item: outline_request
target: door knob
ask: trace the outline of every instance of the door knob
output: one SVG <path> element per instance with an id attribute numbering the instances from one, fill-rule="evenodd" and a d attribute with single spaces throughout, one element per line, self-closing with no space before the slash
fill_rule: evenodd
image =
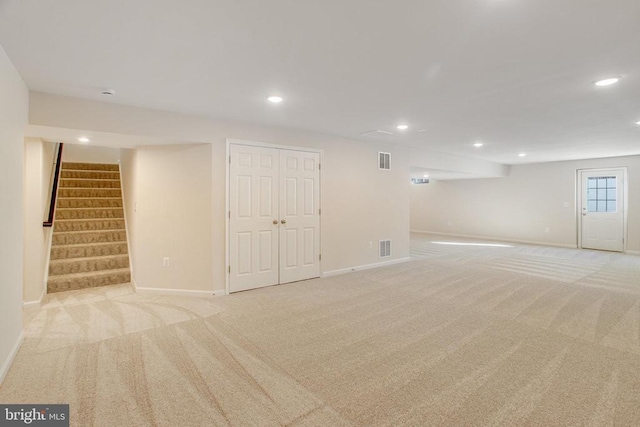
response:
<path id="1" fill-rule="evenodd" d="M 274 225 L 277 225 L 278 224 L 278 220 L 274 219 L 273 222 Z"/>
<path id="2" fill-rule="evenodd" d="M 281 222 L 281 224 L 286 224 L 287 221 L 284 219 L 282 219 Z"/>

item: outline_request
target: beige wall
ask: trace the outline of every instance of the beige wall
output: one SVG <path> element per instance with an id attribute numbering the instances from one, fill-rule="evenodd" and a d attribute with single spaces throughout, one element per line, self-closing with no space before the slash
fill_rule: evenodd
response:
<path id="1" fill-rule="evenodd" d="M 319 134 L 214 120 L 171 113 L 36 93 L 31 93 L 30 124 L 165 138 L 175 141 L 206 143 L 200 146 L 140 147 L 135 152 L 135 220 L 130 221 L 134 229 L 134 277 L 139 287 L 199 290 L 223 290 L 226 269 L 225 256 L 226 139 L 231 138 L 298 147 L 310 147 L 323 150 L 322 183 L 322 270 L 328 272 L 378 263 L 377 241 L 390 238 L 393 242 L 393 260 L 409 257 L 409 172 L 410 150 L 377 142 L 362 142 Z M 393 170 L 379 171 L 377 166 L 377 151 L 392 152 Z M 171 268 L 162 268 L 163 256 L 171 256 Z M 126 194 L 128 179 L 124 182 Z"/>
<path id="2" fill-rule="evenodd" d="M 127 200 L 128 211 L 131 215 L 131 201 L 135 208 L 131 225 L 135 232 L 130 236 L 133 243 L 134 277 L 137 286 L 142 288 L 185 289 L 197 291 L 212 291 L 220 288 L 220 283 L 213 284 L 212 253 L 212 190 L 211 145 L 206 144 L 139 148 L 135 152 L 135 195 L 132 201 Z M 170 258 L 170 267 L 163 267 L 163 257 Z"/>
<path id="3" fill-rule="evenodd" d="M 23 167 L 24 145 L 24 127 L 27 123 L 28 101 L 28 90 L 0 45 L 0 198 L 2 205 L 0 212 L 0 382 L 4 378 L 11 357 L 19 342 L 22 329 L 23 259 Z"/>
<path id="4" fill-rule="evenodd" d="M 63 161 L 66 162 L 91 163 L 98 163 L 115 164 L 120 161 L 120 149 L 116 148 L 94 146 L 92 145 L 86 145 L 66 143 L 63 150 Z"/>
<path id="5" fill-rule="evenodd" d="M 640 156 L 512 166 L 510 176 L 505 178 L 433 182 L 426 185 L 413 185 L 411 191 L 411 229 L 416 230 L 545 243 L 573 247 L 577 246 L 576 191 L 576 170 L 581 169 L 626 166 L 628 170 L 628 251 L 640 251 Z M 549 232 L 544 231 L 548 226 Z"/>
<path id="6" fill-rule="evenodd" d="M 25 302 L 38 302 L 45 292 L 45 266 L 47 258 L 48 244 L 51 228 L 43 228 L 43 222 L 49 209 L 51 170 L 52 172 L 54 145 L 38 139 L 26 138 L 24 145 L 24 267 L 24 279 L 23 298 Z"/>
<path id="7" fill-rule="evenodd" d="M 121 179 L 123 194 L 123 200 L 125 211 L 125 218 L 127 230 L 130 262 L 132 272 L 132 276 L 135 280 L 135 268 L 136 263 L 135 254 L 137 236 L 136 231 L 136 195 L 135 191 L 137 187 L 137 183 L 136 176 L 137 176 L 136 167 L 137 152 L 133 149 L 123 149 L 120 149 L 120 163 Z"/>

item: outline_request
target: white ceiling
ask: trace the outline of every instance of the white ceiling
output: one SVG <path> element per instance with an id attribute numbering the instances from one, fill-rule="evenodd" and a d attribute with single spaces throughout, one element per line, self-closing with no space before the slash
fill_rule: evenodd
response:
<path id="1" fill-rule="evenodd" d="M 635 154 L 640 154 L 640 73 L 640 0 L 401 0 L 373 2 L 369 0 L 327 0 L 321 1 L 175 0 L 0 0 L 0 41 L 31 90 L 96 99 L 103 88 L 117 90 L 110 102 L 316 131 L 367 140 L 359 134 L 376 129 L 395 131 L 395 124 L 407 122 L 411 129 L 383 138 L 389 142 L 508 164 Z M 591 84 L 595 79 L 617 74 L 624 77 L 615 87 L 599 88 Z M 285 102 L 275 107 L 264 100 L 272 92 L 284 95 Z M 471 146 L 477 139 L 486 143 L 481 150 Z M 529 153 L 520 159 L 517 152 Z"/>

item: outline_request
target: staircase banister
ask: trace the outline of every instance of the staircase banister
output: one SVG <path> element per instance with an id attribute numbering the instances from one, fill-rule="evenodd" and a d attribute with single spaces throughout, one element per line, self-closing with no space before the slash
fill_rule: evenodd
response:
<path id="1" fill-rule="evenodd" d="M 56 160 L 51 196 L 48 216 L 46 221 L 43 222 L 43 227 L 52 227 L 53 225 L 55 210 L 57 195 L 58 186 L 59 182 L 63 148 L 64 144 L 61 142 L 58 149 Z"/>

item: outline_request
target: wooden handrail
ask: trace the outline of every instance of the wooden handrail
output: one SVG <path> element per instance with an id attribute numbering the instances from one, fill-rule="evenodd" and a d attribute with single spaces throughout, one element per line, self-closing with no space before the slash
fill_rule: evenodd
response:
<path id="1" fill-rule="evenodd" d="M 58 185 L 61 166 L 63 146 L 63 143 L 59 143 L 58 153 L 57 154 L 55 170 L 53 182 L 52 191 L 50 202 L 49 212 L 47 220 L 43 222 L 43 227 L 52 227 L 53 224 L 56 202 Z"/>

